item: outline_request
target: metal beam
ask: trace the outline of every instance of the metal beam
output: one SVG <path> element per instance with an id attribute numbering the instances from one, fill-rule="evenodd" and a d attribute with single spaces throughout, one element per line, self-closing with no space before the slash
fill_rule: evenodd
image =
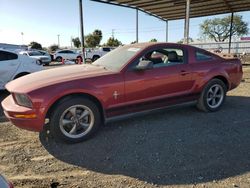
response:
<path id="1" fill-rule="evenodd" d="M 138 43 L 139 39 L 138 34 L 139 36 L 138 32 L 139 34 L 138 27 L 139 29 L 138 24 L 138 9 L 136 9 L 136 43 Z"/>
<path id="2" fill-rule="evenodd" d="M 117 3 L 110 1 L 94 0 L 90 0 L 92 1 L 101 3 L 106 4 L 118 6 L 123 7 L 134 9 L 137 9 L 147 14 L 162 20 L 164 21 L 167 20 L 157 15 L 142 9 L 134 6 L 125 5 L 123 4 Z"/>
<path id="3" fill-rule="evenodd" d="M 84 40 L 84 32 L 83 17 L 83 13 L 82 4 L 82 0 L 79 0 L 79 6 L 80 22 L 81 38 L 81 45 L 82 57 L 83 63 L 87 63 L 85 61 L 85 54 L 84 45 L 85 47 Z"/>
<path id="4" fill-rule="evenodd" d="M 189 43 L 189 28 L 190 14 L 190 0 L 186 0 L 186 12 L 185 21 L 184 36 L 184 43 L 187 44 Z"/>
<path id="5" fill-rule="evenodd" d="M 166 42 L 168 42 L 168 20 L 166 20 Z"/>
<path id="6" fill-rule="evenodd" d="M 230 30 L 229 43 L 229 47 L 228 51 L 229 55 L 231 51 L 231 45 L 232 35 L 233 21 L 234 17 L 234 13 L 232 11 L 231 16 Z"/>

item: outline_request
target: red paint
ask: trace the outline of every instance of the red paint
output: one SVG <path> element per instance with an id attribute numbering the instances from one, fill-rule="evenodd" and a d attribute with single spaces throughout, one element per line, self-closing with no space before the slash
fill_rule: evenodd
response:
<path id="1" fill-rule="evenodd" d="M 32 101 L 33 105 L 33 109 L 22 107 L 16 104 L 11 95 L 5 99 L 2 103 L 3 108 L 7 117 L 17 126 L 28 130 L 39 131 L 43 129 L 45 117 L 48 111 L 55 102 L 66 95 L 77 94 L 87 94 L 92 96 L 98 100 L 101 104 L 104 112 L 104 117 L 108 117 L 150 109 L 198 99 L 200 93 L 207 82 L 213 78 L 220 76 L 227 80 L 229 91 L 239 85 L 242 78 L 242 67 L 239 60 L 235 59 L 227 60 L 205 51 L 203 51 L 214 57 L 213 60 L 205 62 L 197 62 L 195 55 L 197 48 L 186 45 L 166 43 L 146 43 L 131 45 L 131 47 L 140 47 L 142 50 L 135 55 L 121 70 L 115 72 L 91 65 L 70 66 L 43 71 L 26 76 L 9 83 L 6 87 L 11 93 L 22 93 L 27 94 Z M 186 57 L 186 63 L 173 66 L 169 66 L 142 71 L 134 71 L 129 69 L 132 63 L 146 51 L 154 49 L 159 47 L 180 48 L 184 50 Z M 15 114 L 28 114 L 30 113 L 36 113 L 39 118 L 35 119 L 20 119 L 12 117 Z M 115 91 L 119 94 L 117 99 L 114 99 L 113 95 Z"/>

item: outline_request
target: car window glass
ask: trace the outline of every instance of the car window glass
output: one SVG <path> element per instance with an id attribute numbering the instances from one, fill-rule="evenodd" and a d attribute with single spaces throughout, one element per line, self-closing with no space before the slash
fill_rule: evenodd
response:
<path id="1" fill-rule="evenodd" d="M 195 56 L 196 60 L 199 61 L 203 61 L 212 60 L 213 58 L 213 56 L 200 51 L 196 51 Z"/>
<path id="2" fill-rule="evenodd" d="M 170 66 L 184 63 L 184 59 L 183 56 L 184 54 L 182 49 L 172 48 L 160 48 L 162 49 L 157 49 L 146 53 L 146 54 L 141 57 L 139 61 L 145 60 L 152 61 L 154 65 L 154 68 L 161 67 Z"/>
<path id="3" fill-rule="evenodd" d="M 107 52 L 111 51 L 110 48 L 103 48 L 103 51 Z"/>
<path id="4" fill-rule="evenodd" d="M 10 52 L 0 51 L 0 61 L 13 60 L 18 58 L 18 55 Z"/>

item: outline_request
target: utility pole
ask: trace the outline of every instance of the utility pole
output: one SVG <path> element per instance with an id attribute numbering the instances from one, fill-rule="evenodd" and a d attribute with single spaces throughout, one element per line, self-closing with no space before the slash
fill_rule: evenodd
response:
<path id="1" fill-rule="evenodd" d="M 58 39 L 58 47 L 60 47 L 60 34 L 57 35 Z"/>
<path id="2" fill-rule="evenodd" d="M 139 39 L 138 34 L 139 30 L 138 32 L 138 7 L 136 10 L 136 43 L 138 43 Z"/>
<path id="3" fill-rule="evenodd" d="M 230 55 L 231 51 L 231 47 L 232 35 L 233 24 L 234 16 L 234 12 L 232 12 L 231 15 L 230 30 L 229 43 L 229 47 L 228 52 Z"/>
<path id="4" fill-rule="evenodd" d="M 84 32 L 83 17 L 83 13 L 82 4 L 82 0 L 79 0 L 79 6 L 80 22 L 81 38 L 81 43 L 82 59 L 84 64 L 86 63 L 85 60 L 85 55 L 84 44 L 85 46 L 84 41 Z"/>
<path id="5" fill-rule="evenodd" d="M 114 33 L 115 29 L 112 29 L 112 38 L 114 38 Z"/>

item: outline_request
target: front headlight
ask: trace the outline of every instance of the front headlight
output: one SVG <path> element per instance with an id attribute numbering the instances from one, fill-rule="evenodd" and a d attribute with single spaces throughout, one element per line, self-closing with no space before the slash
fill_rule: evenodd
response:
<path id="1" fill-rule="evenodd" d="M 13 95 L 17 104 L 21 106 L 28 107 L 28 108 L 32 108 L 32 103 L 28 96 L 24 94 L 22 94 L 14 93 Z"/>

